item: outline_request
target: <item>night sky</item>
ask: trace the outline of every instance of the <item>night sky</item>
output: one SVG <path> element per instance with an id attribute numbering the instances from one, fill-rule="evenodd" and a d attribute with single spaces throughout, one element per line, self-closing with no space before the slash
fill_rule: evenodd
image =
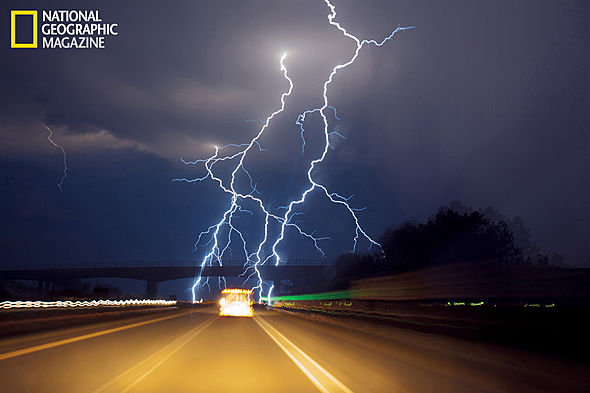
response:
<path id="1" fill-rule="evenodd" d="M 183 165 L 180 158 L 191 160 L 212 155 L 214 145 L 248 142 L 262 124 L 252 120 L 265 118 L 279 106 L 280 94 L 288 87 L 278 67 L 282 52 L 289 52 L 285 62 L 295 86 L 284 113 L 273 122 L 262 142 L 267 151 L 256 155 L 248 165 L 269 208 L 275 209 L 305 186 L 305 159 L 297 159 L 301 149 L 297 114 L 321 105 L 321 88 L 332 67 L 350 57 L 355 46 L 327 22 L 328 9 L 323 1 L 289 1 L 187 1 L 170 3 L 150 1 L 48 2 L 8 1 L 2 4 L 3 43 L 0 47 L 0 251 L 1 264 L 144 260 L 199 260 L 206 249 L 192 246 L 198 233 L 217 221 L 230 199 L 210 181 L 198 184 L 174 183 L 173 178 L 203 176 L 203 168 Z M 328 94 L 341 120 L 331 119 L 331 126 L 348 139 L 334 138 L 327 159 L 315 175 L 332 190 L 352 197 L 350 204 L 367 209 L 358 214 L 364 229 L 377 239 L 387 229 L 408 220 L 425 220 L 441 206 L 456 200 L 478 209 L 492 206 L 508 217 L 521 216 L 542 252 L 559 252 L 573 265 L 590 265 L 590 4 L 586 1 L 335 1 L 339 22 L 360 38 L 384 38 L 398 25 L 417 27 L 399 34 L 382 48 L 363 48 L 357 63 L 338 74 Z M 119 37 L 107 37 L 105 50 L 10 50 L 10 9 L 97 9 L 105 21 L 119 23 Z M 347 213 L 316 194 L 306 205 L 302 227 L 333 239 L 323 243 L 328 260 L 351 248 L 354 228 Z M 318 258 L 310 243 L 295 236 L 281 248 L 286 258 Z M 322 149 L 319 117 L 310 117 L 306 152 L 312 157 Z M 61 152 L 49 143 L 44 125 L 52 127 L 55 139 L 68 153 L 68 174 L 61 193 L 57 186 L 63 170 Z M 254 223 L 244 231 L 253 240 L 261 235 Z"/>

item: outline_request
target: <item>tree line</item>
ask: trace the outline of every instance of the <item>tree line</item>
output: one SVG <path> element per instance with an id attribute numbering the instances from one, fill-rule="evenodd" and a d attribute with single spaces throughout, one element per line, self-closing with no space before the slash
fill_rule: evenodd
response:
<path id="1" fill-rule="evenodd" d="M 379 240 L 383 250 L 375 250 L 368 254 L 350 253 L 342 254 L 336 258 L 336 277 L 341 278 L 360 278 L 414 270 L 427 267 L 458 263 L 488 263 L 503 265 L 515 265 L 542 266 L 563 264 L 563 257 L 557 254 L 543 255 L 530 239 L 530 235 L 521 218 L 507 219 L 492 208 L 476 210 L 454 201 L 450 206 L 443 206 L 424 223 L 414 222 L 406 222 L 385 232 Z"/>

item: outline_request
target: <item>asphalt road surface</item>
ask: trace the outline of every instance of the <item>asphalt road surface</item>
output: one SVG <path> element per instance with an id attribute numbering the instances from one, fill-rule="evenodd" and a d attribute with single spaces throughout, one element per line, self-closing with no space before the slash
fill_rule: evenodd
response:
<path id="1" fill-rule="evenodd" d="M 45 330 L 0 339 L 0 392 L 55 392 L 64 393 L 135 392 L 171 393 L 190 392 L 433 392 L 439 393 L 486 392 L 590 392 L 590 367 L 584 364 L 509 348 L 387 327 L 322 323 L 275 311 L 257 310 L 254 318 L 217 317 L 215 307 L 198 309 L 178 308 L 118 321 L 96 322 L 82 326 Z"/>

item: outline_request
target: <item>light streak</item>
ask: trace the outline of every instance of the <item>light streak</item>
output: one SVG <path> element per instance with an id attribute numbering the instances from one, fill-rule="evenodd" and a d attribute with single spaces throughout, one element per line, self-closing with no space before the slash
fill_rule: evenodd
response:
<path id="1" fill-rule="evenodd" d="M 254 320 L 268 335 L 295 364 L 318 389 L 324 393 L 353 393 L 350 389 L 307 354 L 281 333 L 265 319 L 261 318 L 255 318 Z"/>
<path id="2" fill-rule="evenodd" d="M 175 339 L 165 346 L 134 365 L 91 393 L 99 393 L 116 391 L 120 393 L 131 391 L 139 383 L 158 368 L 172 356 L 189 343 L 199 334 L 211 325 L 215 321 L 214 317 L 206 320 L 187 332 Z"/>
<path id="3" fill-rule="evenodd" d="M 60 181 L 57 185 L 60 191 L 63 191 L 62 186 L 63 188 L 63 183 L 65 179 L 67 176 L 67 157 L 66 152 L 63 146 L 58 144 L 52 139 L 53 135 L 53 132 L 50 127 L 46 126 L 45 127 L 48 132 L 48 136 L 47 138 L 49 142 L 57 148 L 61 150 L 63 157 L 63 174 Z"/>
<path id="4" fill-rule="evenodd" d="M 129 300 L 102 300 L 80 301 L 4 301 L 0 302 L 0 309 L 41 308 L 80 308 L 114 306 L 118 307 L 139 306 L 166 306 L 175 305 L 177 302 L 173 300 L 127 299 Z"/>
<path id="5" fill-rule="evenodd" d="M 8 352 L 0 353 L 0 361 L 40 351 L 57 347 L 64 345 L 94 338 L 142 326 L 180 317 L 192 312 L 190 311 L 184 311 L 186 312 L 174 313 L 174 314 L 125 325 L 81 335 L 67 338 L 47 343 L 37 345 Z"/>
<path id="6" fill-rule="evenodd" d="M 295 210 L 305 203 L 307 196 L 316 191 L 324 195 L 331 202 L 347 211 L 354 224 L 354 236 L 352 240 L 352 252 L 356 251 L 359 240 L 364 238 L 369 244 L 369 249 L 375 247 L 383 253 L 380 244 L 375 240 L 362 228 L 357 213 L 365 208 L 354 208 L 349 203 L 349 199 L 335 192 L 329 191 L 327 187 L 316 180 L 313 175 L 314 169 L 326 159 L 330 145 L 330 136 L 334 135 L 345 138 L 342 134 L 330 129 L 327 113 L 328 108 L 334 112 L 334 119 L 339 120 L 336 108 L 329 103 L 328 92 L 335 75 L 355 62 L 362 48 L 369 45 L 382 46 L 393 38 L 395 34 L 414 27 L 398 27 L 381 41 L 360 39 L 350 33 L 336 21 L 336 10 L 329 0 L 324 0 L 329 9 L 328 22 L 342 33 L 345 37 L 354 41 L 356 45 L 355 51 L 345 63 L 334 66 L 323 84 L 322 107 L 306 110 L 298 116 L 295 123 L 299 127 L 302 143 L 300 154 L 305 155 L 305 126 L 306 116 L 317 113 L 321 116 L 323 127 L 323 149 L 321 154 L 310 162 L 306 172 L 308 184 L 304 190 L 279 209 L 284 210 L 282 214 L 274 214 L 265 204 L 256 187 L 255 178 L 246 168 L 244 162 L 249 152 L 255 147 L 260 151 L 264 151 L 260 140 L 272 120 L 285 111 L 285 99 L 290 96 L 293 90 L 293 80 L 289 77 L 285 63 L 286 53 L 280 58 L 280 68 L 284 78 L 288 83 L 288 89 L 280 97 L 281 107 L 269 115 L 258 132 L 248 143 L 227 145 L 222 147 L 215 146 L 215 153 L 208 158 L 182 162 L 188 165 L 203 165 L 206 172 L 203 176 L 196 178 L 181 178 L 172 180 L 193 183 L 209 179 L 215 182 L 223 192 L 230 196 L 229 206 L 222 215 L 219 221 L 200 233 L 195 244 L 195 250 L 205 235 L 210 239 L 205 245 L 208 249 L 200 264 L 193 286 L 191 287 L 193 302 L 196 298 L 196 292 L 200 285 L 208 286 L 208 279 L 203 280 L 202 273 L 205 266 L 215 263 L 222 265 L 224 255 L 230 248 L 232 237 L 237 236 L 241 245 L 245 260 L 244 276 L 249 272 L 245 282 L 252 278 L 257 279 L 257 285 L 252 289 L 257 291 L 261 302 L 264 282 L 259 266 L 271 261 L 276 267 L 283 261 L 278 250 L 279 244 L 285 240 L 287 228 L 295 229 L 301 236 L 310 240 L 320 255 L 325 256 L 318 242 L 328 240 L 329 236 L 315 236 L 315 231 L 309 233 L 303 230 L 292 218 L 303 213 Z M 242 233 L 234 221 L 236 211 L 242 211 L 242 202 L 253 202 L 264 216 L 263 237 L 255 247 L 249 247 Z M 229 183 L 215 173 L 214 167 L 218 162 L 235 162 Z M 250 188 L 247 192 L 239 190 L 236 181 L 238 175 L 247 176 Z M 281 225 L 278 235 L 269 235 L 269 227 L 273 224 Z M 227 230 L 227 238 L 222 238 L 221 234 L 222 230 Z M 268 299 L 272 288 L 269 284 L 269 290 Z M 270 246 L 270 253 L 265 250 Z"/>

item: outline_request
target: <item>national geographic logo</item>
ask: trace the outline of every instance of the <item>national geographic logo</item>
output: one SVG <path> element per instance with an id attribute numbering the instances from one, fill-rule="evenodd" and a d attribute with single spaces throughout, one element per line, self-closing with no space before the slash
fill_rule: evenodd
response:
<path id="1" fill-rule="evenodd" d="M 11 10 L 11 48 L 37 48 L 37 10 Z M 31 38 L 27 39 L 30 34 Z M 17 26 L 18 28 L 18 36 L 17 33 Z M 19 22 L 17 25 L 17 18 Z M 32 26 L 29 28 L 26 26 Z"/>
<path id="2" fill-rule="evenodd" d="M 38 38 L 40 34 L 41 48 L 46 49 L 105 49 L 105 37 L 118 36 L 118 23 L 104 23 L 98 10 L 11 10 L 11 48 L 38 48 Z M 38 13 L 41 17 L 41 24 L 39 32 L 38 19 Z"/>

